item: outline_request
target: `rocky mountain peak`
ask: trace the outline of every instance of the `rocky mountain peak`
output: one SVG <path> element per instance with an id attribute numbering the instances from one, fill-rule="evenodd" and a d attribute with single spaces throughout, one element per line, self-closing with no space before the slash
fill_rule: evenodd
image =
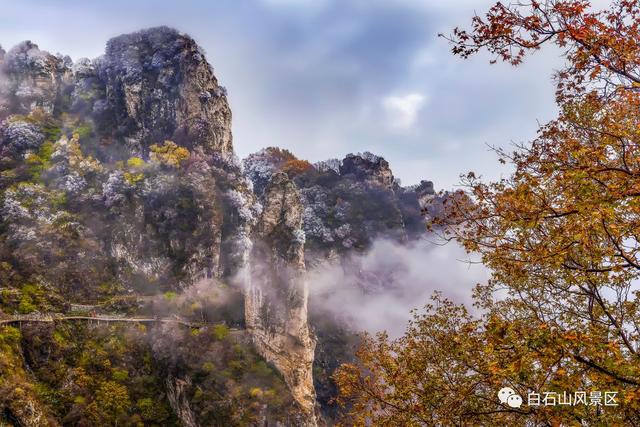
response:
<path id="1" fill-rule="evenodd" d="M 343 159 L 339 169 L 342 176 L 353 176 L 356 180 L 363 181 L 369 184 L 376 185 L 380 185 L 387 188 L 391 188 L 394 182 L 394 178 L 388 162 L 383 158 L 366 151 L 365 153 L 349 154 Z"/>
<path id="2" fill-rule="evenodd" d="M 140 332 L 135 344 L 144 346 L 162 372 L 155 374 L 157 399 L 166 415 L 157 425 L 226 425 L 241 412 L 258 425 L 316 425 L 312 367 L 315 344 L 307 320 L 307 285 L 305 279 L 303 208 L 298 188 L 284 171 L 269 175 L 262 199 L 254 194 L 233 154 L 230 111 L 224 89 L 218 82 L 200 47 L 188 36 L 164 26 L 116 37 L 108 42 L 104 56 L 93 60 L 79 59 L 74 65 L 68 57 L 50 54 L 27 41 L 4 53 L 0 62 L 0 234 L 0 280 L 10 291 L 11 299 L 0 298 L 0 316 L 37 313 L 69 313 L 79 306 L 108 311 L 109 315 L 155 313 L 154 300 L 173 305 L 166 313 L 183 324 L 192 318 L 202 324 L 203 333 L 193 334 L 181 326 L 170 331 L 156 326 Z M 29 389 L 24 396 L 11 397 L 10 410 L 0 397 L 0 425 L 8 412 L 18 425 L 50 425 L 19 408 L 42 406 L 43 417 L 63 419 L 69 408 L 48 404 Z M 217 293 L 226 310 L 210 310 L 216 321 L 205 314 L 205 306 Z M 135 390 L 117 386 L 135 402 L 152 390 Z M 87 405 L 107 394 L 97 389 L 86 390 Z M 182 348 L 206 349 L 175 362 Z M 229 404 L 228 396 L 240 397 L 226 416 L 217 409 Z M 17 385 L 0 377 L 0 396 Z M 274 148 L 267 155 L 281 154 L 283 163 L 296 157 Z M 197 295 L 197 305 L 176 302 Z M 11 354 L 19 357 L 23 345 L 17 342 Z M 90 425 L 114 425 L 100 418 Z M 100 387 L 114 386 L 104 377 Z M 30 382 L 21 372 L 18 382 Z M 181 336 L 189 345 L 176 345 Z M 56 378 L 51 389 L 62 388 Z M 134 357 L 128 364 L 144 363 Z M 88 415 L 80 408 L 79 420 Z M 41 371 L 50 369 L 44 360 Z"/>
<path id="3" fill-rule="evenodd" d="M 3 61 L 2 68 L 3 73 L 16 79 L 28 77 L 47 76 L 51 77 L 57 74 L 64 74 L 69 72 L 72 62 L 70 56 L 54 55 L 46 51 L 40 50 L 37 44 L 30 41 L 23 41 L 5 53 L 3 50 L 2 57 Z"/>
<path id="4" fill-rule="evenodd" d="M 132 402 L 159 403 L 166 413 L 155 425 L 232 425 L 231 418 L 245 412 L 258 425 L 317 425 L 313 362 L 317 340 L 308 322 L 308 269 L 324 261 L 367 251 L 378 237 L 403 242 L 420 237 L 425 230 L 424 217 L 434 196 L 433 184 L 426 181 L 415 187 L 401 188 L 385 159 L 367 152 L 312 165 L 285 149 L 269 147 L 244 159 L 244 172 L 233 156 L 231 115 L 224 88 L 220 86 L 200 47 L 188 36 L 165 26 L 116 37 L 108 42 L 103 57 L 76 61 L 40 50 L 36 44 L 26 41 L 7 52 L 0 50 L 0 238 L 0 278 L 4 287 L 0 304 L 0 315 L 73 312 L 75 306 L 96 308 L 114 316 L 155 314 L 157 310 L 179 316 L 172 330 L 154 326 L 136 331 L 137 355 L 123 357 L 120 366 L 147 365 L 147 349 L 158 382 L 151 391 L 134 387 L 143 369 L 131 369 L 131 381 L 115 385 L 131 395 Z M 77 383 L 88 400 L 71 411 L 82 421 L 94 400 L 115 386 L 108 376 L 97 389 Z M 12 400 L 11 413 L 23 425 L 48 425 L 30 420 L 20 409 L 40 400 L 34 391 Z M 48 354 L 33 374 L 54 391 L 76 380 L 42 375 L 51 369 Z M 70 408 L 42 403 L 44 415 L 63 420 Z M 15 366 L 21 366 L 23 341 L 14 340 Z M 20 388 L 0 377 L 0 393 Z M 77 425 L 114 425 L 111 421 L 78 422 Z M 89 375 L 101 379 L 102 371 L 86 365 Z M 18 384 L 30 382 L 24 366 Z M 203 331 L 195 333 L 187 327 L 196 321 Z M 65 361 L 69 369 L 75 369 L 75 356 Z M 26 347 L 59 348 L 54 339 L 45 346 Z M 324 390 L 331 372 L 316 365 L 325 374 Z M 320 405 L 326 409 L 330 400 L 326 393 Z M 34 342 L 39 342 L 41 330 L 33 330 Z M 85 339 L 107 328 L 95 327 Z M 77 344 L 70 331 L 69 347 Z M 2 425 L 3 401 L 0 397 L 0 421 Z M 234 396 L 231 409 L 226 396 Z"/>
<path id="5" fill-rule="evenodd" d="M 56 102 L 62 94 L 63 89 L 71 77 L 71 60 L 68 56 L 54 55 L 39 49 L 38 45 L 30 41 L 24 41 L 6 52 L 0 52 L 0 75 L 2 82 L 0 86 L 0 119 L 10 112 L 30 113 L 34 108 L 39 108 L 49 113 L 53 112 Z"/>
<path id="6" fill-rule="evenodd" d="M 188 148 L 199 146 L 208 154 L 216 153 L 226 157 L 231 155 L 233 151 L 230 127 L 231 113 L 226 98 L 226 90 L 220 86 L 204 56 L 203 50 L 188 36 L 167 27 L 159 27 L 112 38 L 107 44 L 106 53 L 98 63 L 98 76 L 105 86 L 107 105 L 103 106 L 111 115 L 117 126 L 116 136 L 126 137 L 131 148 L 143 154 L 150 145 L 166 137 Z"/>

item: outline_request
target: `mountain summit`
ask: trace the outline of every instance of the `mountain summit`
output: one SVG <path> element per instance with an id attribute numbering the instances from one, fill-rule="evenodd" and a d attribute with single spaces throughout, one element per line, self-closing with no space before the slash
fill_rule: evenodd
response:
<path id="1" fill-rule="evenodd" d="M 0 55 L 0 421 L 22 426 L 89 425 L 281 425 L 314 426 L 337 415 L 330 398 L 336 393 L 329 376 L 341 358 L 326 338 L 325 323 L 317 323 L 313 334 L 309 321 L 307 269 L 342 255 L 367 250 L 374 238 L 388 237 L 404 243 L 424 233 L 422 211 L 436 199 L 430 182 L 413 188 L 401 188 L 384 158 L 365 153 L 312 165 L 285 150 L 270 147 L 239 162 L 233 151 L 231 116 L 226 90 L 218 82 L 200 47 L 188 36 L 165 26 L 113 38 L 101 58 L 76 60 L 40 50 L 36 44 L 26 41 Z M 318 345 L 322 357 L 313 357 Z"/>

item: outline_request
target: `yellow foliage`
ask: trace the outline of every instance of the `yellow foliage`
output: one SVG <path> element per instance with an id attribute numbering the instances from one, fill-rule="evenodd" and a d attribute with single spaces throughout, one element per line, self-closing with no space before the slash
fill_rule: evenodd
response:
<path id="1" fill-rule="evenodd" d="M 135 173 L 125 172 L 124 175 L 125 180 L 130 184 L 134 185 L 140 182 L 144 179 L 144 174 L 140 172 L 141 173 Z"/>
<path id="2" fill-rule="evenodd" d="M 129 168 L 133 168 L 135 169 L 143 167 L 145 164 L 144 160 L 138 157 L 132 157 L 127 160 L 127 165 Z"/>
<path id="3" fill-rule="evenodd" d="M 189 159 L 190 153 L 186 148 L 179 146 L 172 141 L 167 140 L 161 145 L 153 144 L 150 148 L 150 159 L 155 162 L 159 163 L 163 165 L 177 168 L 181 166 L 183 162 Z"/>

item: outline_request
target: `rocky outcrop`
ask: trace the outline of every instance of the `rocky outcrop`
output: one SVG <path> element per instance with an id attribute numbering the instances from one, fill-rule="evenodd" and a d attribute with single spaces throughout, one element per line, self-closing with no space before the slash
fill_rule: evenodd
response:
<path id="1" fill-rule="evenodd" d="M 149 398 L 131 397 L 131 416 L 162 415 L 159 425 L 175 416 L 185 425 L 228 425 L 232 419 L 244 422 L 310 426 L 316 425 L 316 400 L 312 372 L 316 342 L 308 323 L 306 270 L 321 261 L 342 262 L 350 253 L 366 251 L 378 236 L 405 242 L 424 234 L 424 215 L 429 215 L 439 201 L 429 181 L 414 187 L 401 187 L 384 158 L 368 153 L 353 154 L 312 165 L 286 150 L 271 147 L 249 156 L 242 167 L 232 153 L 231 115 L 225 90 L 218 82 L 200 47 L 188 36 L 165 26 L 113 38 L 108 44 L 105 55 L 93 60 L 81 59 L 74 63 L 67 57 L 47 53 L 27 41 L 8 51 L 0 50 L 0 282 L 11 290 L 0 299 L 0 312 L 63 312 L 70 301 L 95 304 L 108 300 L 130 301 L 130 297 L 157 296 L 169 307 L 172 298 L 198 292 L 218 282 L 238 283 L 234 296 L 245 303 L 233 306 L 246 317 L 201 334 L 190 331 L 151 331 L 155 360 L 164 374 L 158 377 L 142 349 L 124 359 L 139 366 L 131 375 L 162 378 L 155 388 L 167 415 Z M 321 346 L 326 393 L 321 393 L 325 405 L 330 398 L 330 372 L 340 359 L 330 347 L 343 346 L 343 331 L 322 326 L 318 339 L 335 344 Z M 29 395 L 16 397 L 7 416 L 0 392 L 0 418 L 41 419 L 48 410 Z M 57 408 L 56 418 L 67 411 L 84 420 L 95 398 L 96 387 L 87 389 L 73 408 Z M 206 320 L 205 298 L 184 306 L 188 314 Z M 127 394 L 126 386 L 105 378 L 107 386 Z M 1 378 L 0 386 L 15 391 L 17 383 Z M 226 342 L 230 326 L 248 329 L 231 334 L 234 341 Z M 47 378 L 53 391 L 59 384 L 59 378 Z M 48 359 L 41 363 L 41 373 L 49 370 Z M 209 351 L 193 355 L 192 347 Z M 23 402 L 27 412 L 16 410 Z"/>
<path id="2" fill-rule="evenodd" d="M 342 177 L 353 177 L 355 180 L 363 182 L 369 185 L 376 185 L 381 186 L 387 189 L 392 189 L 394 182 L 394 177 L 387 161 L 383 158 L 368 152 L 360 154 L 349 154 L 343 159 L 339 167 L 339 172 Z"/>
<path id="3" fill-rule="evenodd" d="M 383 158 L 368 152 L 347 155 L 342 160 L 331 159 L 303 167 L 294 168 L 289 165 L 304 165 L 304 161 L 298 159 L 287 150 L 271 147 L 249 155 L 243 162 L 246 174 L 251 180 L 258 195 L 262 193 L 271 176 L 277 171 L 285 171 L 300 189 L 304 210 L 303 226 L 307 238 L 306 251 L 322 250 L 322 259 L 350 250 L 366 250 L 374 239 L 381 236 L 404 241 L 422 236 L 425 230 L 425 219 L 421 209 L 428 208 L 434 195 L 433 184 L 426 181 L 416 186 L 402 187 L 394 177 L 388 162 Z"/>
<path id="4" fill-rule="evenodd" d="M 305 163 L 286 150 L 271 147 L 249 155 L 243 162 L 246 174 L 252 181 L 257 195 L 267 194 L 271 179 L 283 180 L 282 172 L 299 187 L 300 199 L 303 209 L 302 222 L 305 238 L 305 263 L 308 270 L 316 268 L 334 270 L 341 269 L 352 274 L 353 282 L 341 283 L 336 286 L 353 286 L 358 288 L 355 292 L 371 293 L 382 292 L 393 283 L 392 275 L 373 273 L 362 266 L 360 255 L 365 254 L 377 239 L 389 239 L 408 244 L 424 236 L 427 229 L 425 219 L 441 206 L 445 197 L 436 195 L 431 181 L 423 181 L 416 186 L 403 187 L 394 177 L 388 162 L 383 158 L 368 152 L 348 155 L 341 159 L 330 159 L 305 167 Z M 317 293 L 309 300 L 309 322 L 313 329 L 316 348 L 314 359 L 314 382 L 320 418 L 330 424 L 339 417 L 340 409 L 336 404 L 337 388 L 331 377 L 335 369 L 342 363 L 352 363 L 355 357 L 354 350 L 358 345 L 358 337 L 348 324 L 328 313 Z"/>
<path id="5" fill-rule="evenodd" d="M 108 42 L 105 56 L 96 62 L 98 78 L 104 82 L 106 98 L 99 106 L 102 115 L 110 117 L 114 126 L 109 127 L 114 137 L 126 136 L 130 151 L 144 155 L 150 145 L 168 139 L 189 148 L 201 147 L 206 154 L 217 154 L 228 158 L 233 152 L 231 133 L 231 112 L 226 99 L 226 90 L 219 85 L 200 47 L 189 37 L 169 28 L 161 27 L 153 30 L 119 36 Z"/>
<path id="6" fill-rule="evenodd" d="M 67 56 L 55 56 L 45 51 L 40 50 L 37 45 L 29 41 L 25 41 L 10 49 L 5 55 L 3 50 L 0 56 L 0 114 L 0 119 L 4 118 L 8 113 L 29 113 L 38 108 L 48 113 L 53 113 L 55 108 L 59 107 L 69 83 L 72 79 L 71 59 Z"/>
<path id="7" fill-rule="evenodd" d="M 250 276 L 245 304 L 246 324 L 261 355 L 276 366 L 282 374 L 302 412 L 298 425 L 315 426 L 316 422 L 314 414 L 315 406 L 315 395 L 312 376 L 315 342 L 311 335 L 307 321 L 307 305 L 308 291 L 305 279 L 304 248 L 304 233 L 302 229 L 303 208 L 296 185 L 281 171 L 272 176 L 263 196 L 263 211 L 257 227 L 251 259 Z"/>
<path id="8" fill-rule="evenodd" d="M 434 197 L 433 184 L 425 181 L 420 186 L 402 187 L 395 179 L 388 163 L 384 158 L 370 153 L 349 154 L 342 160 L 330 159 L 301 170 L 286 168 L 291 164 L 300 161 L 287 151 L 269 147 L 247 157 L 243 162 L 247 176 L 253 181 L 255 190 L 259 195 L 273 173 L 281 170 L 286 171 L 299 188 L 304 208 L 303 223 L 306 239 L 307 264 L 337 256 L 342 253 L 354 250 L 365 251 L 377 237 L 383 237 L 403 241 L 418 238 L 426 231 L 424 209 L 431 209 L 430 204 Z"/>
<path id="9" fill-rule="evenodd" d="M 166 382 L 167 398 L 173 410 L 183 427 L 198 427 L 195 416 L 190 406 L 186 390 L 192 386 L 190 379 L 180 379 L 169 377 Z"/>
<path id="10" fill-rule="evenodd" d="M 287 162 L 298 159 L 292 153 L 286 150 L 275 147 L 268 147 L 250 155 L 242 160 L 245 175 L 249 178 L 253 185 L 253 191 L 258 197 L 262 196 L 266 187 L 269 183 L 273 174 L 277 171 L 283 170 Z"/>
<path id="11" fill-rule="evenodd" d="M 239 393 L 255 400 L 260 417 L 272 420 L 295 419 L 294 425 L 315 425 L 312 369 L 314 346 L 307 323 L 302 207 L 295 186 L 285 175 L 271 181 L 263 210 L 233 153 L 230 112 L 224 88 L 219 85 L 202 51 L 191 38 L 166 26 L 121 36 L 108 42 L 105 56 L 93 60 L 83 59 L 74 64 L 67 58 L 48 54 L 28 41 L 0 56 L 0 222 L 0 266 L 9 270 L 19 288 L 25 283 L 39 291 L 22 297 L 20 310 L 61 310 L 51 300 L 98 301 L 113 297 L 162 294 L 174 295 L 207 278 L 230 282 L 244 266 L 251 266 L 252 273 L 246 283 L 246 324 L 257 352 L 279 370 L 291 391 L 291 396 L 279 388 L 278 395 L 263 380 L 262 388 L 238 387 Z M 176 415 L 188 426 L 209 416 L 204 401 L 187 408 L 198 386 L 175 381 L 165 384 L 167 396 Z M 242 384 L 238 364 L 244 369 L 257 369 L 264 378 L 271 378 L 269 366 L 242 365 L 238 360 L 251 361 L 246 350 L 224 356 L 237 367 L 222 372 Z M 227 380 L 209 383 L 221 391 L 232 385 Z M 203 378 L 202 362 L 192 369 L 201 370 L 194 382 Z M 299 407 L 289 412 L 292 395 Z M 185 377 L 179 365 L 175 366 L 176 376 Z M 250 420 L 253 406 L 244 413 Z"/>

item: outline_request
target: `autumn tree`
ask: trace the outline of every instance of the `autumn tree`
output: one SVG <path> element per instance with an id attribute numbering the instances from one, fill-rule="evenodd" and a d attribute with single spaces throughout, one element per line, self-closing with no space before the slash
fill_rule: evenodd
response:
<path id="1" fill-rule="evenodd" d="M 435 407 L 437 419 L 414 418 L 410 425 L 457 424 L 464 423 L 492 425 L 508 417 L 510 425 L 538 424 L 547 425 L 639 425 L 640 357 L 639 279 L 640 262 L 640 2 L 618 0 L 605 10 L 596 10 L 585 0 L 551 0 L 493 6 L 485 16 L 474 16 L 471 30 L 455 29 L 449 38 L 455 54 L 466 58 L 484 49 L 494 55 L 493 61 L 505 61 L 517 67 L 528 54 L 552 43 L 562 50 L 567 64 L 555 74 L 559 118 L 541 127 L 535 141 L 517 146 L 513 152 L 497 148 L 500 162 L 512 164 L 514 173 L 498 182 L 485 183 L 471 172 L 463 178 L 465 193 L 448 199 L 444 214 L 432 224 L 445 238 L 458 240 L 468 251 L 479 253 L 492 272 L 492 280 L 476 287 L 476 303 L 483 314 L 481 325 L 455 311 L 449 322 L 469 324 L 469 332 L 449 331 L 457 341 L 453 349 L 433 342 L 432 333 L 451 327 L 433 310 L 415 321 L 405 337 L 390 343 L 383 337 L 367 340 L 360 354 L 362 364 L 344 367 L 336 377 L 355 418 L 379 421 L 392 412 L 421 414 L 420 407 L 398 405 L 391 397 L 414 384 L 408 402 L 417 403 L 424 394 L 437 394 L 442 404 Z M 495 392 L 508 384 L 521 394 L 583 390 L 617 392 L 619 407 L 597 407 L 581 405 L 545 407 L 523 406 L 514 411 L 496 401 Z M 433 363 L 451 360 L 468 367 L 466 374 L 453 376 L 443 371 L 439 381 Z M 379 365 L 381 359 L 398 371 L 389 377 Z M 405 356 L 413 347 L 423 347 L 422 357 L 409 358 Z M 444 410 L 451 401 L 460 403 L 450 411 Z M 425 375 L 427 388 L 416 388 Z M 404 419 L 391 417 L 387 426 Z M 480 354 L 483 362 L 473 361 Z M 459 384 L 470 386 L 460 391 Z"/>
<path id="2" fill-rule="evenodd" d="M 483 357 L 484 341 L 481 322 L 471 318 L 466 309 L 437 297 L 434 305 L 428 305 L 429 315 L 420 315 L 416 313 L 404 336 L 390 342 L 385 332 L 373 337 L 365 335 L 361 346 L 357 353 L 359 364 L 344 364 L 334 373 L 334 378 L 340 389 L 339 403 L 345 406 L 351 405 L 348 416 L 342 421 L 349 425 L 377 425 L 382 426 L 409 425 L 434 425 L 445 421 L 463 423 L 466 418 L 465 413 L 479 414 L 482 403 L 469 399 L 460 401 L 459 397 L 471 392 L 479 392 L 481 387 L 491 394 L 490 382 L 483 381 L 490 362 Z"/>
<path id="3" fill-rule="evenodd" d="M 150 146 L 150 160 L 166 166 L 168 166 L 176 168 L 181 166 L 185 161 L 189 159 L 190 155 L 189 151 L 185 148 L 178 145 L 172 141 L 166 140 L 162 145 L 154 144 Z"/>
<path id="4" fill-rule="evenodd" d="M 313 166 L 306 160 L 294 159 L 287 161 L 281 166 L 281 170 L 287 174 L 291 178 L 304 173 L 313 169 Z"/>

